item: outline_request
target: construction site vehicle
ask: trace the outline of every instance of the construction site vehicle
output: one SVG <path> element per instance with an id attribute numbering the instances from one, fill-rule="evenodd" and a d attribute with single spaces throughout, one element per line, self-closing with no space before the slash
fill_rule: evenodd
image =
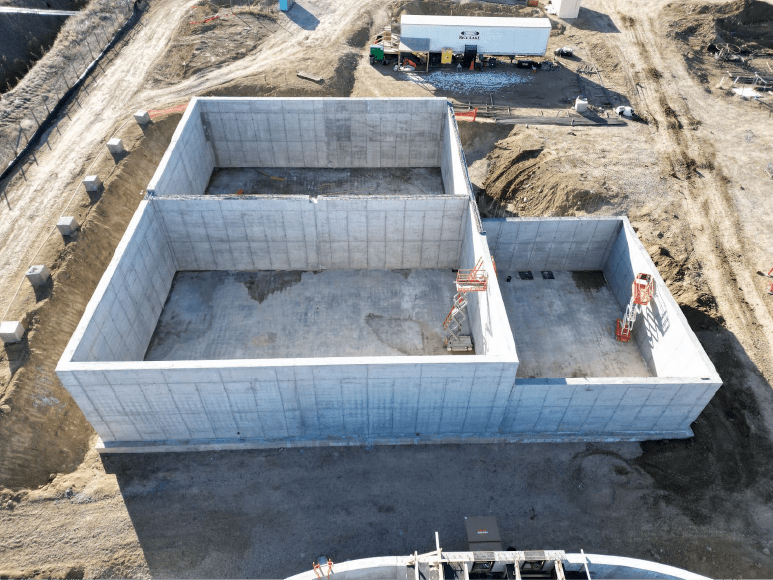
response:
<path id="1" fill-rule="evenodd" d="M 648 306 L 655 292 L 653 275 L 639 272 L 636 276 L 632 285 L 632 295 L 622 319 L 617 319 L 616 323 L 615 336 L 618 341 L 625 342 L 629 342 L 639 308 Z"/>
<path id="2" fill-rule="evenodd" d="M 615 108 L 615 112 L 620 116 L 631 118 L 635 116 L 634 110 L 629 106 L 619 106 Z"/>
<path id="3" fill-rule="evenodd" d="M 573 48 L 565 46 L 554 50 L 554 54 L 559 57 L 568 58 L 573 58 Z"/>

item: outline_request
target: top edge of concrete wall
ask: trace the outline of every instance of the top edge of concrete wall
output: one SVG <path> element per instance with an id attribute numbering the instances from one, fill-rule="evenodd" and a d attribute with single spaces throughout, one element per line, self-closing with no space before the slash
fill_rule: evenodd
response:
<path id="1" fill-rule="evenodd" d="M 623 222 L 629 219 L 625 216 L 567 216 L 565 217 L 561 216 L 559 217 L 513 217 L 491 218 L 483 218 L 482 221 L 491 223 L 496 222 L 537 222 L 560 221 L 612 221 Z"/>
<path id="2" fill-rule="evenodd" d="M 511 364 L 519 362 L 516 354 L 504 356 L 500 355 L 476 355 L 454 356 L 443 355 L 427 356 L 402 356 L 299 358 L 265 359 L 229 359 L 207 360 L 153 361 L 112 361 L 72 362 L 71 357 L 66 360 L 62 358 L 56 370 L 61 371 L 152 370 L 242 369 L 253 369 L 283 367 L 332 366 L 371 366 L 376 365 L 394 367 L 409 365 L 468 365 L 480 363 L 497 364 Z"/>
<path id="3" fill-rule="evenodd" d="M 191 99 L 191 103 L 198 101 L 202 102 L 223 101 L 253 101 L 257 100 L 264 101 L 277 101 L 281 102 L 290 101 L 390 101 L 448 101 L 447 97 L 195 97 Z"/>

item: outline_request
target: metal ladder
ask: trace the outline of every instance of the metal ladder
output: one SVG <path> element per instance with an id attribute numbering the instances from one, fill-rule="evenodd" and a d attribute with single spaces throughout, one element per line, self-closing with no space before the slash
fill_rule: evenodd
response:
<path id="1" fill-rule="evenodd" d="M 465 292 L 459 291 L 454 297 L 452 309 L 447 316 L 443 324 L 443 328 L 449 331 L 449 335 L 447 342 L 453 341 L 457 343 L 460 339 L 460 334 L 463 328 L 463 323 L 467 318 L 466 311 L 466 307 L 468 303 Z"/>

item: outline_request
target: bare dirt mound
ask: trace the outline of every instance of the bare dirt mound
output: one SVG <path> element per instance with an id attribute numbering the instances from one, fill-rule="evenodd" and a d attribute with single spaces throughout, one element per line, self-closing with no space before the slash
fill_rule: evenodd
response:
<path id="1" fill-rule="evenodd" d="M 422 15 L 434 15 L 439 14 L 453 16 L 496 16 L 525 17 L 544 16 L 543 11 L 538 8 L 521 5 L 508 5 L 484 2 L 475 2 L 459 3 L 448 0 L 400 0 L 390 5 L 390 12 L 393 18 L 398 21 L 401 14 Z"/>
<path id="2" fill-rule="evenodd" d="M 152 74 L 152 81 L 159 86 L 173 85 L 202 71 L 220 66 L 256 54 L 264 40 L 282 29 L 275 19 L 279 9 L 277 3 L 265 0 L 249 7 L 242 6 L 232 9 L 230 4 L 221 0 L 203 0 L 192 7 L 179 24 L 173 35 L 167 51 L 159 60 L 159 64 Z"/>
<path id="3" fill-rule="evenodd" d="M 201 96 L 274 97 L 347 97 L 351 95 L 355 81 L 355 73 L 360 61 L 359 55 L 354 51 L 346 51 L 335 59 L 329 58 L 324 62 L 316 63 L 312 73 L 323 79 L 320 83 L 298 77 L 291 66 L 270 74 L 249 75 L 237 81 L 227 83 L 203 92 Z"/>
<path id="4" fill-rule="evenodd" d="M 544 138 L 530 129 L 516 130 L 511 136 L 497 143 L 495 148 L 488 156 L 489 172 L 484 183 L 485 194 L 497 209 L 505 209 L 513 215 L 528 216 L 558 216 L 581 215 L 596 212 L 613 203 L 620 195 L 613 186 L 588 174 L 580 164 L 569 164 L 553 150 L 546 146 Z M 490 206 L 482 208 L 485 214 L 495 213 Z"/>
<path id="5" fill-rule="evenodd" d="M 666 35 L 680 42 L 688 51 L 684 58 L 701 81 L 707 83 L 715 80 L 727 67 L 750 70 L 769 75 L 773 73 L 773 24 L 773 4 L 762 0 L 744 0 L 722 4 L 688 3 L 679 2 L 668 4 L 662 12 Z M 719 59 L 715 58 L 715 53 L 725 48 Z"/>
<path id="6" fill-rule="evenodd" d="M 67 18 L 66 16 L 40 16 L 32 14 L 0 14 L 0 94 L 13 88 L 35 63 L 50 49 Z M 40 9 L 79 10 L 86 4 L 86 0 L 26 0 L 22 2 L 12 2 L 3 5 Z"/>
<path id="7" fill-rule="evenodd" d="M 136 124 L 131 124 L 121 136 L 131 153 L 117 165 L 108 154 L 94 169 L 99 175 L 110 175 L 101 194 L 93 198 L 84 198 L 76 212 L 82 228 L 64 248 L 60 238 L 53 237 L 44 251 L 44 263 L 51 264 L 52 284 L 37 296 L 28 296 L 24 305 L 26 313 L 21 316 L 28 330 L 22 343 L 7 346 L 0 355 L 0 438 L 3 442 L 0 452 L 0 487 L 15 489 L 35 487 L 46 483 L 50 474 L 74 470 L 89 449 L 94 432 L 77 405 L 55 375 L 55 368 L 126 228 L 141 199 L 140 193 L 150 179 L 167 146 L 181 116 L 175 115 L 151 124 L 144 135 Z"/>

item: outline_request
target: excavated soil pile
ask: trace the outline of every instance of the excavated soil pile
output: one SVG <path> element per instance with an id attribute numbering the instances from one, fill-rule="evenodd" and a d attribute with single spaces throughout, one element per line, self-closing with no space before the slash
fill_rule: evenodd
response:
<path id="1" fill-rule="evenodd" d="M 42 55 L 44 55 L 53 44 L 60 30 L 67 18 L 66 16 L 41 16 L 33 14 L 8 14 L 0 14 L 0 93 L 6 92 L 15 86 L 18 82 Z M 10 2 L 3 5 L 37 9 L 79 10 L 86 4 L 85 0 L 26 0 L 22 2 Z"/>
<path id="2" fill-rule="evenodd" d="M 496 208 L 505 209 L 513 215 L 530 216 L 559 216 L 582 215 L 596 212 L 621 196 L 613 186 L 588 174 L 580 164 L 568 163 L 565 157 L 560 156 L 545 144 L 545 140 L 532 130 L 526 129 L 512 133 L 510 137 L 498 142 L 487 158 L 489 165 L 488 174 L 483 185 L 486 195 Z M 487 212 L 485 207 L 483 213 L 493 213 L 490 206 Z"/>
<path id="3" fill-rule="evenodd" d="M 773 73 L 773 4 L 760 0 L 745 0 L 726 4 L 672 3 L 666 6 L 662 13 L 666 35 L 684 44 L 690 51 L 684 57 L 702 82 L 708 83 L 710 78 L 721 76 L 722 72 L 731 69 L 755 71 L 769 75 Z M 717 60 L 714 53 L 725 47 L 731 60 L 722 59 Z"/>
<path id="4" fill-rule="evenodd" d="M 390 5 L 390 12 L 393 19 L 398 21 L 401 14 L 420 15 L 435 15 L 439 14 L 451 16 L 493 16 L 516 17 L 532 17 L 545 16 L 540 9 L 523 5 L 507 5 L 491 3 L 473 2 L 460 4 L 449 0 L 401 0 Z"/>
<path id="5" fill-rule="evenodd" d="M 232 10 L 228 2 L 212 0 L 202 0 L 191 7 L 176 29 L 167 51 L 159 60 L 159 64 L 153 73 L 153 81 L 160 86 L 173 85 L 198 73 L 255 54 L 265 39 L 274 33 L 283 30 L 277 22 L 278 3 L 265 0 L 251 7 L 240 6 Z"/>
<path id="6" fill-rule="evenodd" d="M 142 198 L 139 194 L 150 179 L 166 148 L 181 116 L 177 114 L 151 123 L 143 134 L 138 125 L 131 124 L 121 136 L 131 153 L 117 165 L 107 153 L 93 168 L 96 174 L 107 176 L 102 193 L 93 198 L 84 197 L 74 212 L 81 224 L 80 229 L 64 247 L 60 239 L 53 238 L 41 254 L 42 263 L 49 264 L 53 282 L 40 295 L 27 297 L 23 322 L 28 330 L 22 342 L 6 346 L 0 353 L 0 439 L 3 443 L 0 459 L 0 493 L 4 487 L 12 489 L 33 488 L 46 483 L 51 473 L 72 471 L 82 460 L 93 442 L 94 431 L 55 374 L 55 368 L 121 238 L 128 223 Z"/>

